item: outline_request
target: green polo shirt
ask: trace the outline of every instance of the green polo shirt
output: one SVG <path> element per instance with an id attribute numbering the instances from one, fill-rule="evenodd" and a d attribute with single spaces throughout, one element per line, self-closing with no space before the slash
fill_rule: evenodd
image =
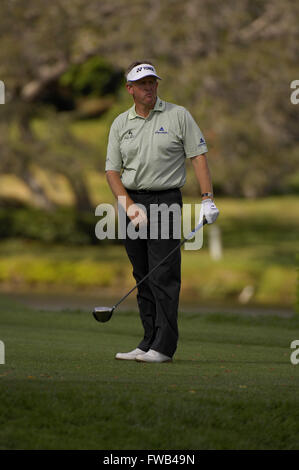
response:
<path id="1" fill-rule="evenodd" d="M 109 136 L 105 171 L 112 170 L 120 172 L 123 185 L 128 189 L 135 189 L 162 190 L 182 187 L 186 180 L 185 159 L 202 154 L 208 151 L 204 137 L 200 129 L 189 112 L 183 107 L 163 101 L 158 97 L 154 108 L 146 118 L 140 116 L 135 112 L 135 104 L 128 110 L 117 117 L 112 124 Z"/>

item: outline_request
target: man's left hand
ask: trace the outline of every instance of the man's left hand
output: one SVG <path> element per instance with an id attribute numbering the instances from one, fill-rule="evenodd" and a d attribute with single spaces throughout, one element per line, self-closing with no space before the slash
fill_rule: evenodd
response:
<path id="1" fill-rule="evenodd" d="M 219 214 L 219 211 L 216 206 L 212 199 L 208 198 L 203 200 L 202 201 L 202 202 L 200 214 L 200 223 L 203 219 L 204 216 L 208 224 L 211 224 L 215 222 Z"/>

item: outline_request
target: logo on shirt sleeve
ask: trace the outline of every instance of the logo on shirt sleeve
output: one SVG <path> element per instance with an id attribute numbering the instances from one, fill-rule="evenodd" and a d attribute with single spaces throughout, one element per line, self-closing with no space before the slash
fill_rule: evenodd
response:
<path id="1" fill-rule="evenodd" d="M 201 137 L 199 145 L 198 144 L 199 147 L 203 145 L 206 145 L 206 143 L 203 137 Z"/>

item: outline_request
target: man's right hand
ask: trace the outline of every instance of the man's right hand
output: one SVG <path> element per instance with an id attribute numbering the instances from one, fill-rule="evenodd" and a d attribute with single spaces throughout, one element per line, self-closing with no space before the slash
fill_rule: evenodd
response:
<path id="1" fill-rule="evenodd" d="M 127 210 L 127 214 L 130 219 L 136 228 L 138 224 L 142 225 L 143 224 L 147 224 L 148 219 L 145 211 L 135 203 L 134 203 L 129 206 Z"/>
<path id="2" fill-rule="evenodd" d="M 129 196 L 125 188 L 122 183 L 120 176 L 120 172 L 109 170 L 106 173 L 107 180 L 110 187 L 116 199 L 127 215 L 133 223 L 135 227 L 139 224 L 147 223 L 147 217 L 146 212 L 135 203 Z"/>

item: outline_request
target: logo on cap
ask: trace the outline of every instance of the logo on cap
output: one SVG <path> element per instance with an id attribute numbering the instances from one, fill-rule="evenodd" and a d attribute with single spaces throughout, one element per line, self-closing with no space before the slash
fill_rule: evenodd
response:
<path id="1" fill-rule="evenodd" d="M 136 71 L 136 73 L 140 72 L 144 69 L 145 70 L 150 70 L 154 72 L 154 68 L 150 66 L 142 66 L 144 67 L 139 67 Z"/>
<path id="2" fill-rule="evenodd" d="M 159 79 L 161 79 L 157 74 L 155 69 L 153 66 L 146 64 L 139 64 L 141 65 L 135 67 L 128 73 L 127 77 L 127 81 L 134 81 L 144 77 L 148 75 L 152 75 Z"/>

